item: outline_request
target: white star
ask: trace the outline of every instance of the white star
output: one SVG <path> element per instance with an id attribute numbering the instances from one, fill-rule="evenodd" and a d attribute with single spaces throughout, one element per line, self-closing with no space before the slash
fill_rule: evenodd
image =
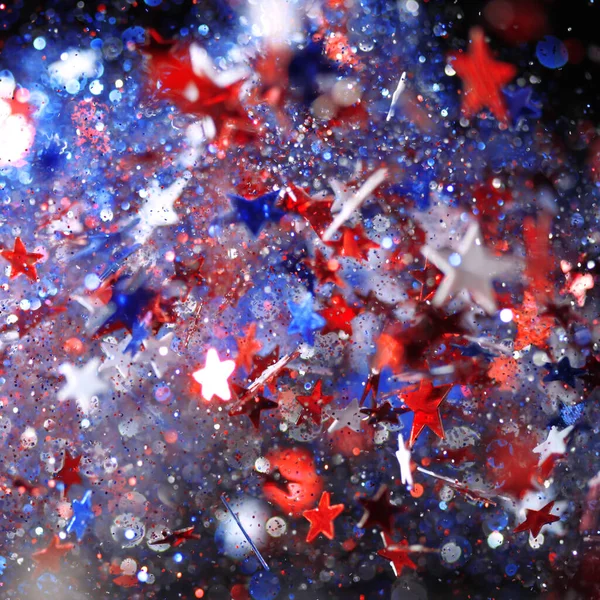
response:
<path id="1" fill-rule="evenodd" d="M 207 355 L 205 367 L 193 373 L 193 377 L 202 387 L 202 395 L 205 400 L 210 401 L 215 395 L 225 401 L 231 400 L 231 392 L 227 380 L 233 372 L 235 368 L 235 361 L 231 360 L 220 361 L 216 349 L 209 349 Z"/>
<path id="2" fill-rule="evenodd" d="M 384 167 L 374 172 L 359 188 L 356 192 L 349 192 L 348 187 L 335 180 L 330 180 L 330 185 L 334 191 L 335 199 L 331 209 L 332 213 L 339 211 L 333 221 L 322 236 L 324 242 L 330 241 L 337 231 L 368 198 L 373 192 L 387 177 L 387 171 Z"/>
<path id="3" fill-rule="evenodd" d="M 561 455 L 567 453 L 567 446 L 565 440 L 574 428 L 574 426 L 568 426 L 560 432 L 556 426 L 552 426 L 550 431 L 546 440 L 534 448 L 532 452 L 540 454 L 539 461 L 539 465 L 546 461 L 549 457 L 555 454 Z"/>
<path id="4" fill-rule="evenodd" d="M 402 434 L 398 434 L 398 450 L 395 454 L 400 466 L 401 480 L 408 488 L 411 488 L 413 484 L 412 472 L 410 467 L 411 453 L 405 444 Z"/>
<path id="5" fill-rule="evenodd" d="M 101 361 L 97 358 L 93 358 L 81 368 L 78 368 L 72 364 L 66 363 L 59 367 L 59 372 L 66 377 L 66 384 L 58 391 L 58 399 L 62 402 L 69 399 L 74 399 L 83 413 L 88 414 L 90 410 L 91 402 L 94 397 L 110 389 L 108 384 L 98 377 L 98 368 Z"/>
<path id="6" fill-rule="evenodd" d="M 164 371 L 168 369 L 169 365 L 177 363 L 178 356 L 171 348 L 172 341 L 175 333 L 171 332 L 158 339 L 156 338 L 150 338 L 144 342 L 145 349 L 136 355 L 135 362 L 150 362 L 157 377 L 161 378 Z"/>
<path id="7" fill-rule="evenodd" d="M 135 238 L 138 243 L 144 243 L 150 236 L 156 227 L 173 225 L 179 223 L 179 218 L 173 207 L 174 203 L 178 200 L 188 184 L 190 178 L 180 177 L 174 181 L 171 185 L 165 188 L 161 188 L 158 180 L 154 179 L 148 189 L 139 194 L 147 199 L 138 212 L 140 222 L 135 231 Z"/>
<path id="8" fill-rule="evenodd" d="M 123 378 L 128 378 L 130 370 L 133 360 L 130 354 L 124 353 L 132 339 L 131 335 L 127 335 L 121 342 L 115 343 L 108 341 L 102 341 L 101 348 L 107 358 L 100 366 L 98 370 L 101 372 L 110 369 L 116 369 Z"/>
<path id="9" fill-rule="evenodd" d="M 511 260 L 496 257 L 483 247 L 479 225 L 473 222 L 469 227 L 464 237 L 461 241 L 457 252 L 449 251 L 439 251 L 427 246 L 421 249 L 422 254 L 444 273 L 445 277 L 439 286 L 433 299 L 433 304 L 438 307 L 444 304 L 448 297 L 464 290 L 469 291 L 475 301 L 487 312 L 491 314 L 495 312 L 497 307 L 494 296 L 492 281 L 500 275 L 508 273 L 515 270 L 515 263 Z"/>
<path id="10" fill-rule="evenodd" d="M 360 406 L 357 398 L 355 398 L 347 406 L 342 409 L 331 411 L 331 416 L 334 420 L 328 428 L 329 434 L 347 427 L 360 434 L 363 416 L 360 412 Z"/>

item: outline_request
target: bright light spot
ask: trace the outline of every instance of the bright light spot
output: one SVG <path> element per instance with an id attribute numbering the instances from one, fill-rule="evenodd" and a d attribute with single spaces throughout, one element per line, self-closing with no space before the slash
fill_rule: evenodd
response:
<path id="1" fill-rule="evenodd" d="M 183 555 L 180 553 L 176 553 L 173 557 L 174 561 L 177 563 L 179 563 L 183 561 Z"/>
<path id="2" fill-rule="evenodd" d="M 414 0 L 408 0 L 406 3 L 406 10 L 412 14 L 416 14 L 419 10 L 419 4 Z"/>
<path id="3" fill-rule="evenodd" d="M 46 41 L 43 37 L 39 37 L 34 40 L 33 45 L 35 49 L 40 51 L 44 49 L 46 46 Z"/>
<path id="4" fill-rule="evenodd" d="M 99 80 L 95 80 L 90 83 L 89 88 L 90 92 L 94 95 L 98 95 L 102 93 L 104 86 Z"/>
<path id="5" fill-rule="evenodd" d="M 91 423 L 88 418 L 84 418 L 81 422 L 81 427 L 84 429 L 90 428 L 89 427 Z"/>
<path id="6" fill-rule="evenodd" d="M 0 166 L 7 166 L 9 165 L 18 167 L 24 164 L 23 159 L 31 147 L 35 136 L 35 128 L 23 114 L 12 114 L 12 109 L 10 104 L 4 100 L 0 100 Z"/>
<path id="7" fill-rule="evenodd" d="M 457 253 L 453 253 L 449 256 L 448 260 L 450 264 L 454 267 L 459 267 L 462 261 L 462 257 Z"/>
<path id="8" fill-rule="evenodd" d="M 145 571 L 143 570 L 139 572 L 138 571 L 137 578 L 140 582 L 145 583 L 148 581 L 148 573 Z"/>
<path id="9" fill-rule="evenodd" d="M 61 85 L 67 85 L 67 83 L 77 82 L 80 79 L 93 76 L 97 74 L 98 62 L 98 54 L 93 50 L 71 50 L 61 54 L 60 60 L 53 63 L 48 68 L 51 78 L 57 83 Z"/>
<path id="10" fill-rule="evenodd" d="M 126 539 L 130 540 L 134 539 L 136 535 L 134 530 L 130 529 L 128 529 L 127 531 L 126 529 L 124 536 L 125 534 Z"/>
<path id="11" fill-rule="evenodd" d="M 454 542 L 447 542 L 441 549 L 441 556 L 444 561 L 451 564 L 459 560 L 462 554 L 462 548 Z"/>
<path id="12" fill-rule="evenodd" d="M 35 533 L 37 536 L 41 536 L 43 533 L 43 528 L 38 526 L 35 530 Z"/>
<path id="13" fill-rule="evenodd" d="M 227 401 L 231 399 L 231 392 L 227 381 L 235 369 L 235 362 L 231 360 L 220 361 L 216 349 L 208 349 L 205 367 L 193 373 L 193 377 L 202 387 L 202 397 L 209 402 L 214 396 L 218 396 L 222 400 Z"/>
<path id="14" fill-rule="evenodd" d="M 115 81 L 115 87 L 118 89 L 122 88 L 124 84 L 124 82 L 120 79 L 119 79 Z"/>
<path id="15" fill-rule="evenodd" d="M 488 537 L 487 542 L 490 548 L 494 549 L 498 547 L 503 543 L 504 539 L 503 535 L 498 531 L 492 531 Z"/>
<path id="16" fill-rule="evenodd" d="M 505 323 L 510 323 L 513 319 L 513 313 L 510 309 L 506 308 L 500 311 L 500 320 Z"/>

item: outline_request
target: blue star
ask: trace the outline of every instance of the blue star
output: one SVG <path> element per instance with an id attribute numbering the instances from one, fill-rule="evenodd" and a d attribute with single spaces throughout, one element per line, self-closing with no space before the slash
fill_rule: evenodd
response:
<path id="1" fill-rule="evenodd" d="M 134 323 L 132 330 L 132 337 L 129 343 L 125 349 L 123 353 L 130 353 L 132 357 L 138 352 L 142 344 L 148 337 L 150 332 L 149 331 L 146 324 L 142 321 Z"/>
<path id="2" fill-rule="evenodd" d="M 107 233 L 101 232 L 87 236 L 88 245 L 70 258 L 73 260 L 92 256 L 101 255 L 107 252 L 107 256 L 112 256 L 117 248 L 122 244 L 126 235 L 139 223 L 140 219 L 136 219 L 121 230 L 114 233 Z M 136 249 L 140 246 L 136 243 L 135 247 Z"/>
<path id="3" fill-rule="evenodd" d="M 532 101 L 532 87 L 527 87 L 519 88 L 515 91 L 503 90 L 503 93 L 506 99 L 507 106 L 513 125 L 516 125 L 521 118 L 528 118 L 539 119 L 542 113 L 541 104 Z"/>
<path id="4" fill-rule="evenodd" d="M 576 385 L 575 377 L 579 377 L 585 374 L 585 369 L 571 367 L 570 362 L 568 357 L 564 357 L 557 363 L 545 363 L 544 366 L 549 372 L 543 379 L 544 382 L 560 381 L 574 388 Z"/>
<path id="5" fill-rule="evenodd" d="M 91 498 L 92 492 L 88 489 L 81 500 L 74 499 L 72 505 L 73 515 L 66 528 L 66 533 L 71 533 L 71 531 L 75 531 L 78 540 L 82 539 L 89 525 L 95 518 L 95 517 L 92 511 Z"/>
<path id="6" fill-rule="evenodd" d="M 256 237 L 261 230 L 267 221 L 278 222 L 286 213 L 274 205 L 280 196 L 280 191 L 272 191 L 251 201 L 234 194 L 230 194 L 229 197 L 237 215 L 234 219 L 235 222 L 243 222 Z"/>
<path id="7" fill-rule="evenodd" d="M 326 320 L 317 313 L 313 312 L 313 295 L 307 294 L 302 302 L 298 304 L 292 302 L 288 302 L 288 306 L 293 318 L 288 329 L 288 334 L 300 333 L 306 342 L 312 345 L 314 344 L 314 331 L 321 329 L 326 324 Z"/>

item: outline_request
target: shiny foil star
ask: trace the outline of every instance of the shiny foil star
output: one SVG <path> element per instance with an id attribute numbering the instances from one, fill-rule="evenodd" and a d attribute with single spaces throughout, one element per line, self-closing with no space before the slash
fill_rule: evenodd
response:
<path id="1" fill-rule="evenodd" d="M 403 394 L 403 400 L 407 407 L 411 409 L 414 413 L 414 417 L 408 446 L 412 448 L 417 439 L 425 427 L 427 427 L 440 438 L 444 440 L 444 432 L 439 410 L 439 406 L 444 400 L 452 385 L 446 385 L 438 387 L 434 387 L 430 380 L 424 378 L 421 382 L 418 390 L 407 394 Z"/>
<path id="2" fill-rule="evenodd" d="M 43 255 L 39 253 L 28 253 L 25 246 L 20 237 L 16 237 L 12 250 L 4 249 L 0 249 L 0 255 L 10 263 L 10 278 L 13 279 L 20 274 L 25 275 L 30 281 L 34 282 L 38 280 L 37 272 L 34 265 L 42 259 Z"/>
<path id="3" fill-rule="evenodd" d="M 207 353 L 205 367 L 193 373 L 193 377 L 202 387 L 202 396 L 206 401 L 210 401 L 215 395 L 222 400 L 227 401 L 231 399 L 231 392 L 227 381 L 235 369 L 235 361 L 231 360 L 220 361 L 216 350 L 211 348 Z"/>
<path id="4" fill-rule="evenodd" d="M 320 533 L 331 540 L 334 538 L 334 526 L 333 522 L 337 516 L 341 514 L 345 508 L 343 504 L 330 505 L 330 492 L 323 492 L 317 508 L 303 511 L 303 515 L 310 523 L 310 528 L 306 538 L 307 543 L 312 542 Z"/>
<path id="5" fill-rule="evenodd" d="M 554 505 L 554 501 L 551 501 L 539 510 L 526 509 L 526 519 L 514 529 L 514 533 L 526 531 L 530 531 L 531 536 L 535 539 L 539 534 L 544 525 L 550 524 L 560 520 L 560 516 L 549 514 Z"/>
<path id="6" fill-rule="evenodd" d="M 463 88 L 462 111 L 467 118 L 475 116 L 478 112 L 487 107 L 500 122 L 508 122 L 508 115 L 504 99 L 502 95 L 502 88 L 506 85 L 515 77 L 517 70 L 513 65 L 494 60 L 485 40 L 483 29 L 476 27 L 470 31 L 471 43 L 468 53 L 457 54 L 451 57 L 452 66 L 463 82 Z"/>

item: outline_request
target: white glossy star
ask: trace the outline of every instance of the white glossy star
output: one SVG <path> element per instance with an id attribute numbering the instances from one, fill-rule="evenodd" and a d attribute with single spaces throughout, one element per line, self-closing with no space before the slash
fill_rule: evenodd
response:
<path id="1" fill-rule="evenodd" d="M 539 465 L 546 461 L 549 457 L 555 454 L 561 455 L 567 453 L 567 444 L 564 442 L 574 428 L 574 426 L 568 426 L 560 432 L 556 426 L 552 426 L 546 440 L 533 449 L 534 453 L 540 454 L 539 461 Z"/>
<path id="2" fill-rule="evenodd" d="M 101 344 L 101 348 L 107 357 L 100 366 L 98 370 L 101 372 L 110 369 L 116 369 L 123 378 L 128 378 L 133 360 L 131 354 L 125 352 L 125 351 L 132 339 L 132 335 L 128 335 L 120 342 L 116 343 L 104 340 Z"/>
<path id="3" fill-rule="evenodd" d="M 334 420 L 328 428 L 329 434 L 347 427 L 360 434 L 363 416 L 360 412 L 360 406 L 357 398 L 355 398 L 347 406 L 342 409 L 331 411 L 331 416 Z"/>
<path id="4" fill-rule="evenodd" d="M 193 377 L 202 387 L 202 395 L 205 400 L 210 401 L 214 395 L 225 401 L 231 400 L 231 392 L 227 380 L 233 372 L 235 368 L 235 361 L 231 360 L 220 361 L 216 349 L 209 349 L 207 355 L 205 367 L 193 373 Z"/>
<path id="5" fill-rule="evenodd" d="M 404 441 L 402 434 L 398 434 L 398 450 L 395 454 L 400 466 L 401 481 L 409 488 L 412 488 L 413 482 L 412 474 L 410 466 L 411 457 L 411 453 Z"/>
<path id="6" fill-rule="evenodd" d="M 145 349 L 136 355 L 135 362 L 141 362 L 145 363 L 150 362 L 155 373 L 158 378 L 162 378 L 163 373 L 168 369 L 170 365 L 177 363 L 178 355 L 170 348 L 174 337 L 174 333 L 170 332 L 159 339 L 155 338 L 150 338 L 144 342 Z"/>
<path id="7" fill-rule="evenodd" d="M 58 398 L 61 402 L 71 399 L 75 400 L 83 413 L 88 414 L 90 410 L 91 402 L 94 397 L 110 389 L 109 385 L 98 376 L 98 369 L 101 361 L 97 358 L 93 358 L 80 368 L 68 363 L 63 364 L 59 367 L 59 371 L 66 379 L 66 384 L 58 391 Z"/>
<path id="8" fill-rule="evenodd" d="M 139 194 L 146 199 L 138 213 L 140 221 L 135 231 L 135 238 L 138 243 L 144 243 L 150 236 L 156 227 L 173 225 L 179 223 L 179 217 L 173 207 L 174 203 L 178 200 L 189 182 L 189 178 L 184 177 L 180 177 L 169 186 L 162 189 L 157 179 L 153 179 L 149 188 Z"/>
<path id="9" fill-rule="evenodd" d="M 470 293 L 474 301 L 482 307 L 488 313 L 493 314 L 497 308 L 492 281 L 502 275 L 515 270 L 516 266 L 513 261 L 505 258 L 497 258 L 483 246 L 479 225 L 473 222 L 469 227 L 456 252 L 448 250 L 436 250 L 428 246 L 421 248 L 422 254 L 444 273 L 445 277 L 440 284 L 433 299 L 433 304 L 438 307 L 443 305 L 449 297 L 464 290 Z"/>

